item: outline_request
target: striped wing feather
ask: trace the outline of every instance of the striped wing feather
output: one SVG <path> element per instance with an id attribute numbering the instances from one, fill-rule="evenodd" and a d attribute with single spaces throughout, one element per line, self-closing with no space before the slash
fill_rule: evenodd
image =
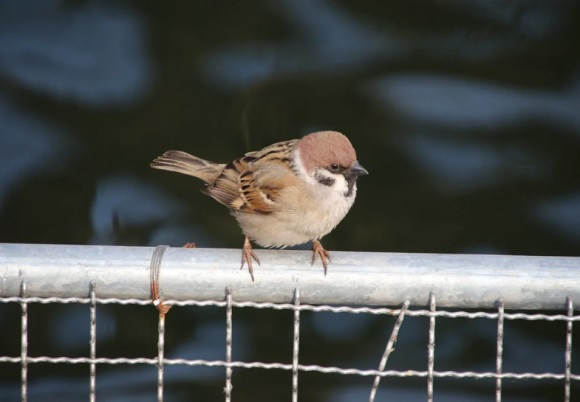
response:
<path id="1" fill-rule="evenodd" d="M 296 178 L 290 167 L 292 162 L 288 156 L 290 151 L 297 141 L 292 140 L 274 144 L 259 151 L 249 152 L 242 157 L 227 164 L 220 175 L 213 184 L 209 184 L 205 189 L 206 193 L 218 201 L 233 210 L 252 213 L 267 214 L 274 212 L 276 207 L 276 201 L 282 188 L 290 184 Z"/>

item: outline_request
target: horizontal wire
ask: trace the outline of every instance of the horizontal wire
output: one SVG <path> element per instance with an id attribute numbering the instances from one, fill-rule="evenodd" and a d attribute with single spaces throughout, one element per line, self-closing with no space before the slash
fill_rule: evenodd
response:
<path id="1" fill-rule="evenodd" d="M 233 301 L 231 306 L 241 308 L 248 308 L 282 310 L 291 310 L 323 312 L 383 315 L 400 315 L 401 309 L 321 305 L 317 306 L 304 304 L 298 305 L 283 303 L 279 304 L 267 302 L 239 302 Z M 429 317 L 465 318 L 475 319 L 477 318 L 498 319 L 498 313 L 486 312 L 448 311 L 443 310 L 433 311 L 420 309 L 418 310 L 407 310 L 406 315 L 414 317 L 424 316 Z M 87 304 L 91 302 L 91 298 L 27 297 L 0 297 L 0 303 L 30 303 L 49 304 L 53 303 L 68 304 L 72 303 Z M 571 322 L 580 321 L 580 315 L 569 316 L 562 314 L 552 314 L 505 313 L 503 318 L 507 320 L 526 320 L 531 321 L 538 320 Z M 164 300 L 165 305 L 181 306 L 216 307 L 226 307 L 226 301 Z M 136 299 L 96 298 L 96 304 L 143 305 L 152 305 L 152 300 Z"/>
<path id="2" fill-rule="evenodd" d="M 350 368 L 328 367 L 316 365 L 304 365 L 298 364 L 298 370 L 308 372 L 317 372 L 329 374 L 392 377 L 416 377 L 423 378 L 428 376 L 428 371 L 404 370 L 388 370 L 384 371 L 372 370 L 365 370 Z M 39 357 L 26 357 L 27 364 L 41 363 L 64 364 L 103 364 L 116 365 L 127 364 L 131 365 L 140 364 L 157 365 L 158 358 L 85 358 L 53 357 L 43 356 Z M 488 378 L 515 379 L 553 379 L 560 380 L 565 378 L 565 374 L 547 373 L 513 373 L 479 372 L 467 371 L 463 372 L 457 371 L 434 371 L 433 376 L 439 378 L 451 377 L 456 378 L 465 378 L 484 379 Z M 293 364 L 233 361 L 229 363 L 221 360 L 213 360 L 163 359 L 163 365 L 172 365 L 243 368 L 276 369 L 291 371 Z M 0 357 L 0 363 L 21 363 L 21 357 Z M 569 379 L 580 381 L 580 375 L 571 374 Z"/>

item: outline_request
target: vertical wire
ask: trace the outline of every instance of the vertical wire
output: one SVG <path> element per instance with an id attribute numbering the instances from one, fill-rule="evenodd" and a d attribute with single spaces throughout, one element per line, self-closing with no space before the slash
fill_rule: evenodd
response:
<path id="1" fill-rule="evenodd" d="M 28 360 L 27 362 L 28 350 L 28 305 L 26 301 L 22 301 L 21 304 L 21 374 L 21 402 L 27 402 L 27 388 L 28 372 L 27 368 Z M 22 279 L 21 286 L 21 297 L 24 298 L 26 297 L 26 282 Z"/>
<path id="2" fill-rule="evenodd" d="M 294 327 L 293 350 L 292 373 L 292 402 L 298 402 L 298 370 L 299 348 L 300 326 L 300 310 L 297 308 L 294 311 Z M 300 295 L 298 287 L 296 287 L 294 297 L 294 303 L 296 307 L 300 306 Z"/>
<path id="3" fill-rule="evenodd" d="M 504 329 L 504 301 L 501 299 L 499 299 L 498 304 L 498 312 L 497 335 L 497 341 L 496 364 L 496 372 L 498 375 L 502 374 L 503 368 L 503 351 Z M 498 376 L 496 379 L 496 396 L 495 398 L 496 402 L 501 402 L 502 396 L 502 378 Z"/>
<path id="4" fill-rule="evenodd" d="M 404 319 L 404 317 L 409 306 L 410 303 L 407 299 L 404 303 L 396 322 L 394 326 L 383 355 L 381 361 L 379 365 L 378 371 L 383 371 L 386 365 L 388 358 L 390 354 L 394 349 L 394 345 L 397 340 L 398 333 Z M 369 398 L 369 402 L 373 402 L 380 383 L 381 377 L 380 375 L 376 375 L 371 390 Z"/>
<path id="5" fill-rule="evenodd" d="M 96 365 L 94 361 L 96 358 L 96 286 L 95 282 L 91 282 L 90 285 L 90 359 L 92 360 L 90 364 L 90 402 L 95 402 L 96 398 Z"/>
<path id="6" fill-rule="evenodd" d="M 232 360 L 232 316 L 233 312 L 232 301 L 232 295 L 231 288 L 228 286 L 226 289 L 226 362 L 229 364 Z M 226 381 L 224 390 L 225 396 L 225 402 L 231 402 L 232 382 L 232 367 L 228 365 L 226 368 Z"/>
<path id="7" fill-rule="evenodd" d="M 157 394 L 157 398 L 158 402 L 163 402 L 164 386 L 164 354 L 165 314 L 161 312 L 159 313 L 158 330 L 158 358 L 157 356 L 158 364 L 158 373 Z"/>
<path id="8" fill-rule="evenodd" d="M 571 374 L 572 352 L 572 337 L 573 321 L 568 319 L 566 327 L 566 339 L 565 362 L 565 395 L 564 402 L 571 402 Z M 574 311 L 574 306 L 573 301 L 569 296 L 567 299 L 567 313 L 568 317 L 572 318 Z"/>
<path id="9" fill-rule="evenodd" d="M 434 370 L 434 361 L 435 339 L 435 329 L 436 319 L 434 315 L 431 315 L 429 319 L 428 349 L 428 375 L 427 390 L 428 402 L 433 402 Z M 430 312 L 434 313 L 436 310 L 436 298 L 435 293 L 431 292 L 430 297 Z"/>
<path id="10" fill-rule="evenodd" d="M 165 322 L 166 314 L 171 307 L 163 304 L 162 300 L 159 295 L 159 279 L 162 260 L 165 252 L 170 247 L 166 245 L 160 245 L 155 248 L 150 263 L 150 281 L 153 303 L 159 312 L 158 329 L 158 347 L 157 366 L 158 370 L 157 393 L 157 398 L 158 402 L 162 402 L 164 393 L 164 358 L 165 336 Z"/>

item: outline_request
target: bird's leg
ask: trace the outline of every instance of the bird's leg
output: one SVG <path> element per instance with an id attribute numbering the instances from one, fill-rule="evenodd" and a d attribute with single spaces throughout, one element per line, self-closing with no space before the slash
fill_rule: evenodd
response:
<path id="1" fill-rule="evenodd" d="M 257 256 L 253 250 L 248 236 L 245 237 L 242 254 L 242 260 L 241 269 L 243 269 L 243 265 L 247 263 L 249 272 L 251 276 L 252 281 L 254 282 L 253 268 L 252 264 L 252 260 L 255 260 L 260 266 L 260 262 Z"/>
<path id="2" fill-rule="evenodd" d="M 312 243 L 312 248 L 313 252 L 312 261 L 311 265 L 313 265 L 316 259 L 317 255 L 320 257 L 324 270 L 325 275 L 326 277 L 327 271 L 327 260 L 330 261 L 330 255 L 328 251 L 324 249 L 322 245 L 319 240 L 314 240 Z"/>

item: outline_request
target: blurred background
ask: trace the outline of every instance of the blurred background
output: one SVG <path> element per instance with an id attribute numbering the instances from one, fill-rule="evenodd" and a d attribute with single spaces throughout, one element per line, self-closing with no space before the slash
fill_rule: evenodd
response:
<path id="1" fill-rule="evenodd" d="M 580 256 L 580 1 L 408 1 L 403 2 L 295 0 L 238 2 L 210 1 L 163 1 L 3 0 L 0 4 L 0 242 L 137 245 L 197 243 L 198 247 L 241 248 L 243 237 L 225 208 L 199 192 L 202 183 L 190 177 L 149 169 L 149 162 L 167 149 L 180 149 L 217 162 L 227 162 L 247 151 L 322 129 L 340 130 L 350 138 L 370 176 L 361 178 L 356 206 L 323 244 L 330 250 L 400 252 L 477 253 Z M 303 313 L 300 363 L 376 369 L 393 324 L 392 318 L 325 313 Z M 88 356 L 88 305 L 30 305 L 30 356 Z M 101 357 L 156 357 L 157 315 L 152 307 L 99 306 L 97 355 Z M 495 370 L 495 321 L 438 319 L 436 370 Z M 564 323 L 506 322 L 504 371 L 564 372 Z M 234 360 L 291 363 L 292 312 L 235 310 Z M 221 308 L 173 308 L 167 319 L 166 357 L 224 359 L 225 313 Z M 97 400 L 116 401 L 156 400 L 156 368 L 146 366 L 97 366 Z M 30 365 L 30 400 L 79 401 L 88 396 L 88 366 Z M 166 372 L 167 401 L 211 401 L 223 399 L 224 369 L 171 367 Z M 372 379 L 300 373 L 300 401 L 367 401 Z M 234 369 L 233 394 L 236 401 L 290 401 L 290 372 Z M 389 365 L 391 369 L 427 369 L 427 318 L 406 318 Z M 435 398 L 440 401 L 488 401 L 493 398 L 495 380 L 435 380 Z M 552 401 L 564 399 L 561 381 L 504 381 L 504 401 Z M 377 400 L 425 401 L 426 380 L 384 378 Z M 19 305 L 0 305 L 0 355 L 19 356 Z M 0 401 L 19 400 L 20 365 L 4 364 L 0 366 Z M 580 359 L 573 358 L 573 372 L 580 372 Z M 580 393 L 577 382 L 571 395 Z"/>

